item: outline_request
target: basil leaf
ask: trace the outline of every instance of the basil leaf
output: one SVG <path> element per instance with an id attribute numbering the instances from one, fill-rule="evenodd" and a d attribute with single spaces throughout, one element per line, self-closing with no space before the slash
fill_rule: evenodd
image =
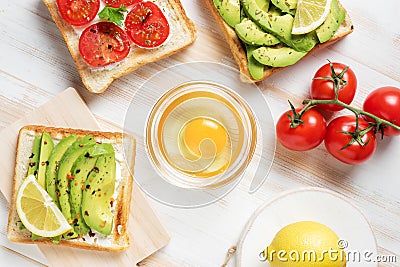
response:
<path id="1" fill-rule="evenodd" d="M 122 21 L 124 20 L 124 12 L 127 12 L 127 10 L 124 5 L 120 5 L 122 6 L 118 8 L 108 7 L 107 6 L 103 8 L 103 9 L 98 15 L 100 19 L 106 19 L 111 22 L 113 22 L 119 26 L 121 26 L 123 25 Z"/>

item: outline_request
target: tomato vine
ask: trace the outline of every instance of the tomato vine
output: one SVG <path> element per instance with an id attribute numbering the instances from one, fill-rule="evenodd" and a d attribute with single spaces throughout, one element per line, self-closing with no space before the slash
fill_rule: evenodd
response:
<path id="1" fill-rule="evenodd" d="M 334 63 L 329 62 L 316 71 L 310 90 L 310 99 L 306 99 L 302 102 L 303 106 L 296 109 L 289 100 L 290 110 L 283 113 L 277 122 L 276 129 L 278 141 L 285 147 L 291 150 L 306 151 L 315 148 L 323 141 L 328 152 L 337 159 L 348 164 L 360 164 L 372 156 L 376 148 L 376 135 L 379 131 L 383 135 L 390 136 L 400 135 L 400 89 L 392 86 L 381 87 L 369 94 L 365 101 L 362 110 L 351 105 L 355 95 L 357 84 L 357 79 L 352 69 L 341 63 Z M 354 114 L 337 116 L 327 124 L 325 118 L 317 109 L 333 112 L 345 109 Z"/>

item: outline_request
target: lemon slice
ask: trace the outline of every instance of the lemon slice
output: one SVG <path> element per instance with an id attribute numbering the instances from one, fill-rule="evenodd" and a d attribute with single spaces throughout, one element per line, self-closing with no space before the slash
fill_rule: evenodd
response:
<path id="1" fill-rule="evenodd" d="M 71 229 L 71 227 L 61 212 L 47 192 L 39 185 L 34 175 L 29 175 L 23 182 L 19 189 L 16 200 L 17 212 L 21 221 L 27 229 L 36 235 L 44 237 L 52 237 L 60 235 Z"/>
<path id="2" fill-rule="evenodd" d="M 296 14 L 295 15 L 292 30 L 292 34 L 303 34 L 308 33 L 314 30 L 320 26 L 324 22 L 328 15 L 331 7 L 332 0 L 299 0 L 297 4 Z"/>

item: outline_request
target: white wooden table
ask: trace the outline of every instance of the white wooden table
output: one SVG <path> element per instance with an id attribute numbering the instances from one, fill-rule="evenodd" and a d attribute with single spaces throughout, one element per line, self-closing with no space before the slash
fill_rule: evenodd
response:
<path id="1" fill-rule="evenodd" d="M 285 190 L 309 186 L 324 187 L 343 194 L 359 207 L 371 224 L 379 247 L 379 254 L 397 256 L 397 263 L 386 263 L 381 266 L 400 266 L 400 178 L 398 166 L 400 162 L 400 137 L 381 140 L 376 153 L 367 163 L 357 166 L 348 166 L 333 159 L 322 146 L 312 151 L 304 153 L 288 151 L 278 144 L 274 163 L 267 181 L 253 196 L 247 193 L 247 185 L 240 185 L 223 199 L 211 205 L 196 209 L 176 209 L 150 200 L 173 239 L 167 247 L 142 262 L 141 266 L 220 266 L 224 260 L 227 249 L 235 244 L 243 227 L 251 214 L 259 205 Z M 0 4 L 0 130 L 70 86 L 76 88 L 106 130 L 109 125 L 106 120 L 122 127 L 126 110 L 137 89 L 146 79 L 160 70 L 178 63 L 194 61 L 213 61 L 235 66 L 228 47 L 214 21 L 201 0 L 182 0 L 184 7 L 197 26 L 198 38 L 194 45 L 183 52 L 154 64 L 150 64 L 113 83 L 105 93 L 100 95 L 91 94 L 84 88 L 61 35 L 53 22 L 44 4 L 39 0 L 26 0 L 22 1 L 2 0 Z M 400 24 L 398 20 L 400 9 L 400 2 L 395 0 L 378 1 L 366 0 L 342 0 L 343 4 L 349 12 L 355 27 L 354 33 L 331 47 L 307 57 L 300 63 L 276 74 L 259 85 L 269 102 L 275 119 L 288 108 L 287 98 L 298 104 L 307 97 L 312 74 L 328 59 L 350 65 L 356 73 L 359 83 L 354 105 L 359 107 L 368 93 L 379 86 L 386 85 L 400 86 Z M 7 262 L 9 266 L 22 266 L 35 265 L 33 261 L 28 261 L 5 249 L 0 249 L 1 262 Z M 4 211 L 6 205 L 3 200 L 1 207 Z M 233 260 L 229 266 L 234 266 Z"/>

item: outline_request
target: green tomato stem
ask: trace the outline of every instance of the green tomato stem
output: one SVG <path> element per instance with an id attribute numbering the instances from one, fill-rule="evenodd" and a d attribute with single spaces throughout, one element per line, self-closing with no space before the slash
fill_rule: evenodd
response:
<path id="1" fill-rule="evenodd" d="M 311 107 L 316 105 L 323 104 L 335 104 L 340 106 L 352 112 L 356 115 L 357 119 L 359 115 L 363 115 L 373 119 L 376 123 L 377 125 L 381 125 L 381 124 L 392 127 L 398 130 L 400 130 L 400 126 L 396 125 L 389 121 L 383 119 L 370 113 L 360 109 L 355 108 L 339 100 L 335 99 L 329 100 L 324 100 L 308 99 L 303 101 L 304 106 L 303 109 L 298 114 L 302 114 Z"/>

